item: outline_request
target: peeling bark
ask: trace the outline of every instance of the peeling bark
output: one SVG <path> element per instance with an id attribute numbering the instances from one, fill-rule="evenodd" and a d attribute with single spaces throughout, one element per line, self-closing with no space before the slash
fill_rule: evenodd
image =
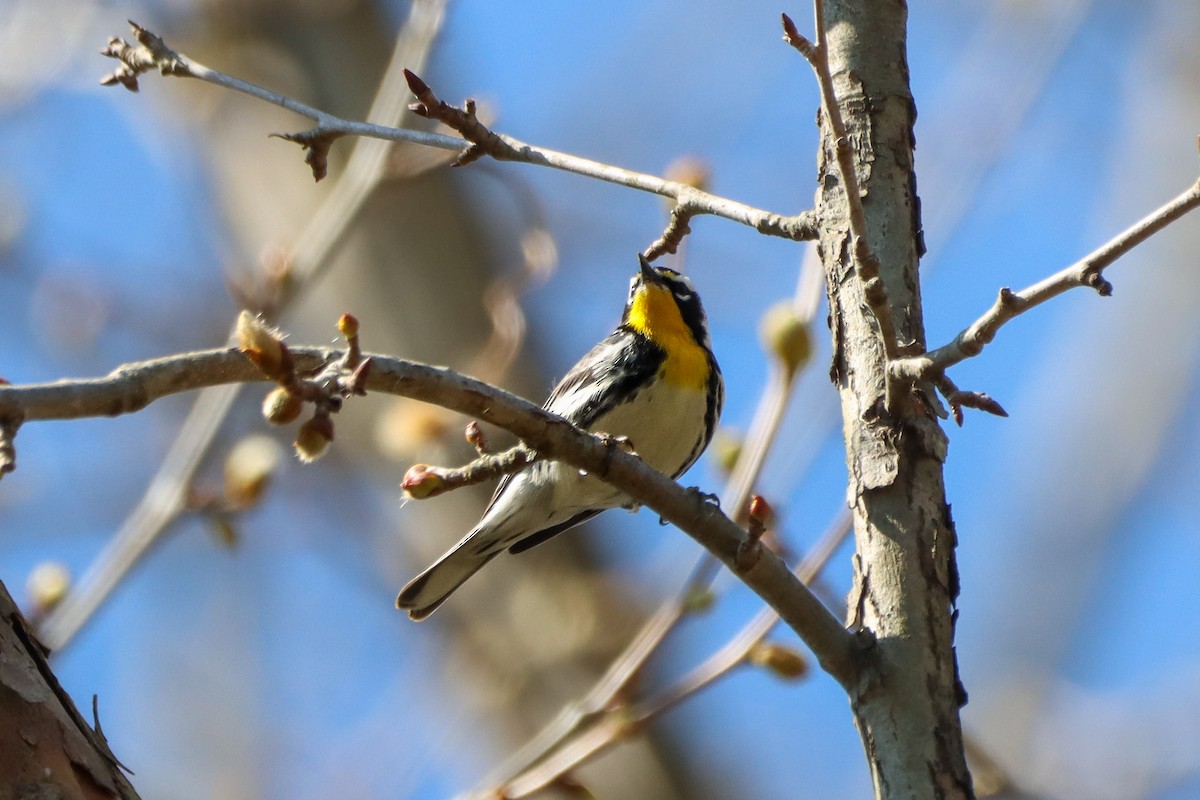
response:
<path id="1" fill-rule="evenodd" d="M 885 408 L 885 359 L 877 327 L 852 262 L 845 200 L 828 125 L 822 125 L 818 201 L 825 225 L 819 248 L 827 275 L 835 358 L 831 375 L 840 392 L 849 472 L 848 502 L 854 514 L 857 550 L 849 609 L 853 621 L 876 636 L 861 682 L 851 691 L 851 702 L 870 765 L 877 798 L 973 798 L 964 753 L 958 709 L 965 697 L 959 682 L 953 640 L 957 578 L 954 553 L 956 537 L 944 491 L 945 434 L 919 403 L 901 401 L 890 415 Z M 871 248 L 879 260 L 900 343 L 925 346 L 917 263 L 923 248 L 913 163 L 915 107 L 911 96 L 906 58 L 906 4 L 896 1 L 828 0 L 826 14 L 830 66 L 856 163 Z"/>
<path id="2" fill-rule="evenodd" d="M 102 735 L 87 724 L 48 666 L 44 652 L 4 586 L 0 583 L 0 762 L 0 800 L 135 800 L 138 796 L 127 780 Z"/>

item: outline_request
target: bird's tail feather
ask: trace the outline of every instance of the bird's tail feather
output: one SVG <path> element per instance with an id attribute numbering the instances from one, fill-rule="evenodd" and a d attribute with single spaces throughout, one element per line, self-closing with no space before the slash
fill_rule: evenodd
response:
<path id="1" fill-rule="evenodd" d="M 468 536 L 431 566 L 425 570 L 406 585 L 399 594 L 396 601 L 397 608 L 405 610 L 413 620 L 422 620 L 431 614 L 463 583 L 503 550 L 494 550 L 490 552 L 479 552 L 479 547 L 467 546 L 473 537 Z"/>

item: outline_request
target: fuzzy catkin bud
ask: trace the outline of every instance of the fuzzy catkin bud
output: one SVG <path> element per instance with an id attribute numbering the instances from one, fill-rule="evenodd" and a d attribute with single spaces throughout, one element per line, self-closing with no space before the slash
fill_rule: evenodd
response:
<path id="1" fill-rule="evenodd" d="M 262 406 L 262 414 L 269 423 L 277 425 L 283 425 L 295 421 L 300 415 L 303 408 L 303 401 L 285 387 L 277 387 L 268 393 L 264 398 Z"/>
<path id="2" fill-rule="evenodd" d="M 235 508 L 244 508 L 260 500 L 267 486 L 279 467 L 282 455 L 280 445 L 271 437 L 261 434 L 256 434 L 241 439 L 230 451 L 225 461 L 223 473 L 225 499 Z"/>
<path id="3" fill-rule="evenodd" d="M 60 562 L 48 561 L 37 564 L 27 577 L 26 588 L 32 608 L 36 613 L 46 613 L 59 605 L 71 587 L 71 577 L 68 568 Z"/>
<path id="4" fill-rule="evenodd" d="M 752 664 L 767 669 L 778 677 L 787 680 L 798 680 L 807 675 L 809 668 L 807 659 L 796 650 L 774 642 L 762 642 L 754 646 L 748 657 Z"/>
<path id="5" fill-rule="evenodd" d="M 310 463 L 321 457 L 327 450 L 334 437 L 334 429 L 332 421 L 328 415 L 318 413 L 300 426 L 293 446 L 300 460 L 305 463 Z"/>
<path id="6" fill-rule="evenodd" d="M 291 358 L 279 334 L 258 317 L 245 310 L 239 314 L 236 327 L 236 333 L 239 349 L 267 376 L 274 379 L 280 379 L 287 376 L 291 369 Z"/>
<path id="7" fill-rule="evenodd" d="M 812 342 L 808 324 L 798 315 L 790 302 L 784 301 L 770 308 L 764 316 L 760 328 L 760 333 L 765 347 L 774 355 L 789 374 L 793 374 L 807 364 L 812 354 Z"/>
<path id="8" fill-rule="evenodd" d="M 727 475 L 733 471 L 741 455 L 744 443 L 741 434 L 724 428 L 718 428 L 710 448 L 712 454 L 723 473 Z"/>

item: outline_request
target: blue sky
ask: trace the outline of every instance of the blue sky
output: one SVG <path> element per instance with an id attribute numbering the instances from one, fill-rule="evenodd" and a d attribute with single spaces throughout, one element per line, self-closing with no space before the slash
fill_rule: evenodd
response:
<path id="1" fill-rule="evenodd" d="M 1188 218 L 1112 268 L 1113 298 L 1076 291 L 1011 323 L 981 358 L 955 368 L 956 382 L 1000 399 L 1011 418 L 969 414 L 965 428 L 952 430 L 946 482 L 959 531 L 963 590 L 958 651 L 971 702 L 964 714 L 969 729 L 1025 787 L 1047 797 L 1184 798 L 1200 792 L 1200 757 L 1184 746 L 1200 712 L 1200 651 L 1187 610 L 1199 601 L 1200 533 L 1196 516 L 1196 219 Z M 146 796 L 322 797 L 356 779 L 356 796 L 437 798 L 467 787 L 513 747 L 489 710 L 471 705 L 444 670 L 451 639 L 433 623 L 411 627 L 390 608 L 396 580 L 421 568 L 379 543 L 418 525 L 421 510 L 397 510 L 393 487 L 404 466 L 338 481 L 337 503 L 320 499 L 333 471 L 357 466 L 349 453 L 310 468 L 286 467 L 281 493 L 246 518 L 244 544 L 232 554 L 213 547 L 199 522 L 183 521 L 55 665 L 78 699 L 99 693 L 106 732 Z M 1197 175 L 1194 41 L 1200 13 L 1186 3 L 913 3 L 909 61 L 918 109 L 917 166 L 931 256 L 922 264 L 928 340 L 940 345 L 989 306 L 1000 286 L 1023 287 L 1065 266 L 1186 187 Z M 188 122 L 179 101 L 202 104 L 219 90 L 146 77 L 140 97 L 94 84 L 106 66 L 93 52 L 131 16 L 183 43 L 198 18 L 192 4 L 13 3 L 9 12 L 35 42 L 47 16 L 70 9 L 78 21 L 41 72 L 4 58 L 0 100 L 0 207 L 15 224 L 0 253 L 0 374 L 16 383 L 104 373 L 123 361 L 219 343 L 232 315 L 221 267 L 253 259 L 271 237 L 248 241 L 218 210 L 229 188 L 209 174 L 201 121 Z M 778 39 L 781 9 L 808 28 L 808 8 L 752 3 L 503 4 L 455 2 L 425 76 L 446 100 L 476 96 L 497 114 L 496 128 L 534 143 L 656 174 L 685 153 L 710 164 L 715 192 L 782 213 L 808 208 L 815 190 L 816 92 L 807 65 Z M 141 493 L 188 405 L 174 398 L 131 418 L 29 426 L 19 435 L 19 471 L 0 484 L 0 577 L 17 597 L 32 566 L 51 558 L 82 572 Z M 841 690 L 820 674 L 795 685 L 745 671 L 665 718 L 697 773 L 721 782 L 736 774 L 748 797 L 862 797 L 870 790 L 857 738 Z M 559 375 L 615 322 L 637 251 L 662 232 L 661 200 L 533 167 L 499 165 L 535 189 L 562 259 L 556 275 L 526 298 L 531 343 L 545 375 Z M 731 388 L 724 423 L 745 428 L 767 370 L 756 331 L 763 310 L 792 293 L 803 250 L 718 219 L 695 220 L 686 265 L 707 303 L 716 349 Z M 822 352 L 803 381 L 761 485 L 782 511 L 795 547 L 811 544 L 844 500 L 844 470 L 823 325 Z M 691 562 L 694 545 L 643 515 L 613 518 L 595 542 L 623 586 L 648 605 L 667 591 L 659 575 Z M 676 675 L 729 635 L 757 607 L 748 592 L 734 590 L 665 652 L 660 675 Z M 502 231 L 517 216 L 502 185 L 471 167 L 454 177 L 476 210 Z M 252 153 L 285 153 L 296 174 L 307 170 L 285 142 L 247 137 Z M 847 552 L 826 573 L 839 595 L 849 579 Z M 230 423 L 238 433 L 257 429 L 252 403 Z M 219 69 L 245 54 L 191 52 Z M 705 463 L 688 480 L 715 487 L 716 472 Z M 327 185 L 287 189 L 317 198 Z"/>

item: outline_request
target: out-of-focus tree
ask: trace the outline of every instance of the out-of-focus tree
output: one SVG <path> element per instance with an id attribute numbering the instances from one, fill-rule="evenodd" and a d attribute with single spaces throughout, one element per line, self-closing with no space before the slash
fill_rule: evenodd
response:
<path id="1" fill-rule="evenodd" d="M 287 440 L 262 437 L 259 391 L 207 390 L 208 406 L 169 399 L 124 420 L 23 427 L 20 468 L 0 486 L 2 580 L 60 576 L 50 558 L 80 573 L 57 609 L 28 607 L 71 691 L 102 694 L 105 730 L 145 796 L 445 796 L 468 785 L 529 785 L 527 770 L 474 777 L 588 689 L 617 657 L 620 691 L 590 694 L 557 756 L 569 766 L 555 790 L 608 797 L 861 796 L 869 782 L 838 685 L 809 680 L 800 692 L 752 676 L 803 672 L 782 633 L 771 641 L 752 594 L 718 580 L 712 611 L 675 617 L 652 662 L 620 657 L 642 616 L 666 596 L 706 606 L 712 592 L 673 593 L 662 584 L 696 586 L 682 537 L 656 537 L 653 521 L 613 514 L 604 540 L 576 534 L 481 572 L 428 628 L 405 625 L 388 605 L 395 587 L 474 522 L 483 492 L 397 508 L 395 482 L 409 463 L 468 460 L 462 417 L 378 394 L 348 402 L 330 458 L 303 470 L 280 457 Z M 77 88 L 97 70 L 78 56 L 113 32 L 111 14 L 86 2 L 14 2 L 7 9 L 0 144 L 17 158 L 5 172 L 0 374 L 16 383 L 105 372 L 115 364 L 222 342 L 237 304 L 267 311 L 300 343 L 329 342 L 338 313 L 353 311 L 369 349 L 451 366 L 538 398 L 548 384 L 533 363 L 558 373 L 612 323 L 634 252 L 663 231 L 663 211 L 618 189 L 486 161 L 452 172 L 440 152 L 367 140 L 336 142 L 325 181 L 314 186 L 294 147 L 263 134 L 297 129 L 295 116 L 198 82 L 143 80 L 143 99 Z M 1194 474 L 1196 339 L 1191 221 L 1138 248 L 1106 276 L 1117 288 L 1109 301 L 1069 294 L 1005 327 L 984 355 L 951 370 L 959 384 L 1000 398 L 1013 417 L 1000 422 L 971 411 L 950 449 L 946 481 L 958 528 L 963 593 L 957 652 L 971 701 L 963 713 L 977 792 L 1064 797 L 1189 797 L 1198 784 L 1196 646 L 1175 633 L 1200 550 L 1185 476 Z M 399 68 L 415 68 L 447 99 L 481 92 L 480 118 L 524 139 L 652 170 L 684 152 L 701 152 L 721 192 L 766 208 L 803 209 L 813 185 L 807 152 L 822 151 L 822 208 L 842 205 L 833 138 L 819 145 L 810 112 L 820 101 L 795 53 L 772 43 L 779 9 L 647 6 L 534 11 L 426 1 L 412 4 L 209 2 L 158 8 L 154 26 L 177 50 L 335 114 L 416 128 Z M 898 164 L 876 158 L 908 132 L 883 120 L 853 136 L 871 241 L 893 268 L 887 236 L 911 245 L 909 278 L 888 287 L 901 337 L 936 347 L 987 309 L 1000 285 L 1027 286 L 1072 262 L 1195 179 L 1195 11 L 1164 1 L 1127 9 L 1077 1 L 917 8 L 907 32 L 918 123 L 922 207 L 898 214 L 875 181 Z M 754 434 L 777 400 L 775 448 L 752 484 L 777 509 L 776 532 L 789 555 L 810 547 L 844 495 L 846 476 L 832 392 L 815 369 L 801 372 L 787 391 L 752 339 L 756 318 L 792 292 L 797 247 L 699 216 L 678 260 L 701 286 L 731 390 L 727 422 Z M 830 2 L 834 76 L 852 127 L 863 81 L 868 115 L 888 113 L 878 83 L 909 78 L 900 57 L 875 74 L 872 62 L 904 25 L 841 17 L 845 5 Z M 834 307 L 836 353 L 815 336 L 820 358 L 857 372 L 875 334 L 845 335 L 861 303 L 851 298 Z M 843 556 L 825 580 L 863 600 L 849 618 L 903 646 Z M 835 277 L 857 260 L 841 222 L 827 231 L 823 257 Z M 920 237 L 930 247 L 921 274 L 927 337 L 903 292 L 913 287 Z M 847 430 L 876 418 L 848 380 L 842 393 Z M 858 507 L 859 560 L 870 550 L 871 510 Z M 726 659 L 679 679 L 719 641 Z M 873 31 L 865 52 L 841 36 L 859 24 Z M 734 671 L 743 673 L 666 715 L 682 699 Z M 710 489 L 721 470 L 711 463 L 695 482 Z M 100 610 L 70 605 L 90 593 Z"/>

